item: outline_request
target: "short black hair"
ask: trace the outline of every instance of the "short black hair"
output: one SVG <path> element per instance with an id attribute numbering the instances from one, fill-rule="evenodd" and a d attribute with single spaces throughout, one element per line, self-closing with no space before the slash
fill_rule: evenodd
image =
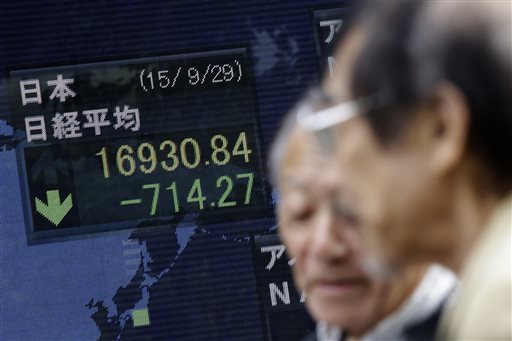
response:
<path id="1" fill-rule="evenodd" d="M 401 131 L 415 113 L 411 108 L 425 100 L 428 93 L 439 81 L 446 80 L 458 88 L 466 98 L 470 113 L 467 152 L 478 156 L 504 192 L 509 192 L 512 188 L 512 89 L 512 64 L 510 47 L 506 41 L 511 39 L 510 28 L 512 24 L 495 26 L 492 18 L 474 10 L 471 18 L 452 18 L 461 21 L 457 24 L 449 23 L 439 26 L 439 21 L 433 21 L 425 15 L 427 2 L 423 1 L 405 2 L 369 2 L 359 11 L 356 26 L 361 25 L 366 33 L 365 41 L 354 67 L 352 79 L 352 92 L 355 97 L 367 96 L 383 90 L 391 91 L 397 100 L 397 106 L 391 110 L 378 110 L 368 113 L 367 117 L 374 133 L 382 145 L 391 142 Z M 498 31 L 506 38 L 497 42 L 496 37 Z M 464 6 L 460 7 L 462 11 L 458 16 L 464 16 Z M 505 47 L 497 46 L 505 40 Z"/>

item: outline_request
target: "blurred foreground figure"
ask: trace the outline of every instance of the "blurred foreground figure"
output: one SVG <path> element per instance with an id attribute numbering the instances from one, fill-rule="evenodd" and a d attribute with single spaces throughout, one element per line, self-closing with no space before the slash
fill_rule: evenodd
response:
<path id="1" fill-rule="evenodd" d="M 354 55 L 355 65 L 351 71 L 338 76 L 347 89 L 328 88 L 333 108 L 319 111 L 309 110 L 298 116 L 302 127 L 313 130 L 328 148 L 332 148 L 346 184 L 339 204 L 363 229 L 364 238 L 373 256 L 367 259 L 366 266 L 377 273 L 390 273 L 399 268 L 430 261 L 440 262 L 461 275 L 461 288 L 444 317 L 441 338 L 449 340 L 512 340 L 511 294 L 512 166 L 512 26 L 510 1 L 418 2 L 371 2 L 359 16 L 340 51 Z"/>
<path id="2" fill-rule="evenodd" d="M 297 126 L 295 114 L 285 122 L 273 146 L 271 164 L 274 180 L 278 186 L 280 200 L 278 204 L 279 232 L 290 258 L 296 260 L 292 268 L 296 286 L 305 292 L 307 309 L 318 323 L 316 335 L 312 335 L 307 340 L 331 341 L 359 339 L 365 340 L 428 341 L 433 339 L 443 305 L 455 287 L 456 279 L 451 272 L 441 266 L 412 266 L 389 280 L 376 280 L 364 273 L 360 263 L 364 253 L 361 243 L 360 229 L 350 216 L 338 208 L 337 199 L 344 186 L 343 171 L 338 169 L 332 159 L 323 153 L 314 136 Z"/>

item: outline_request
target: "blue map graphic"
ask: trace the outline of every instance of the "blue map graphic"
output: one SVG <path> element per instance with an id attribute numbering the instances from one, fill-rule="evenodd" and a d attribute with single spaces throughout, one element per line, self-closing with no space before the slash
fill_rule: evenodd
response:
<path id="1" fill-rule="evenodd" d="M 240 226 L 225 224 L 210 226 L 202 222 L 200 216 L 190 215 L 165 227 L 132 229 L 78 237 L 70 240 L 28 246 L 25 226 L 15 142 L 24 138 L 24 132 L 0 118 L 0 340 L 12 341 L 109 340 L 265 340 L 264 332 L 256 287 L 251 245 L 251 234 L 275 232 L 274 221 L 247 222 Z M 133 22 L 115 15 L 124 11 L 139 19 L 141 4 L 129 9 L 122 4 L 104 5 L 101 15 L 120 21 L 119 30 L 112 30 L 111 22 L 85 22 L 79 5 L 59 8 L 45 17 L 45 24 L 50 25 L 50 18 L 66 19 L 78 28 L 58 33 L 40 36 L 36 25 L 22 25 L 17 28 L 28 29 L 30 38 L 21 51 L 0 52 L 0 63 L 32 64 L 41 61 L 62 61 L 73 57 L 101 59 L 102 54 L 113 55 L 179 50 L 190 46 L 201 47 L 241 43 L 251 45 L 256 89 L 263 130 L 261 143 L 266 147 L 271 139 L 280 118 L 302 94 L 317 68 L 309 21 L 309 9 L 291 4 L 269 4 L 273 17 L 261 12 L 255 3 L 221 5 L 212 2 L 204 4 L 205 12 L 211 6 L 215 14 L 203 22 L 201 28 L 192 27 L 185 33 L 183 21 L 197 11 L 184 5 L 158 10 L 156 4 L 146 11 L 155 20 L 142 30 L 134 30 Z M 0 117 L 7 117 L 8 110 L 5 79 L 0 79 Z M 132 311 L 148 309 L 149 325 L 134 327 Z M 182 34 L 175 42 L 169 42 L 172 31 Z M 147 39 L 148 32 L 159 32 L 151 39 Z M 76 39 L 75 34 L 82 36 L 89 32 L 83 40 Z M 132 32 L 127 39 L 124 32 Z"/>
<path id="2" fill-rule="evenodd" d="M 150 231 L 136 229 L 46 244 L 28 246 L 24 226 L 15 150 L 0 151 L 1 220 L 2 284 L 2 340 L 99 340 L 132 339 L 143 340 L 151 335 L 151 339 L 198 340 L 207 336 L 210 340 L 247 339 L 262 340 L 256 291 L 254 285 L 249 237 L 243 238 L 235 237 L 207 228 L 197 229 L 196 216 L 190 215 L 174 226 Z M 147 307 L 150 317 L 150 326 L 134 328 L 130 311 Z M 44 339 L 40 337 L 44 329 Z M 17 189 L 8 191 L 4 188 Z"/>

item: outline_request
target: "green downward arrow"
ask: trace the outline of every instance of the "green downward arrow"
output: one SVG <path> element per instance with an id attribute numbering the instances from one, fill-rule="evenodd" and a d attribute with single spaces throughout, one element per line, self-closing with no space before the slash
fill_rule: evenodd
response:
<path id="1" fill-rule="evenodd" d="M 46 218 L 56 226 L 59 224 L 73 206 L 71 194 L 69 194 L 65 200 L 61 204 L 60 199 L 60 195 L 58 190 L 50 190 L 46 192 L 47 198 L 47 204 L 43 203 L 39 198 L 35 198 L 36 210 L 38 212 Z"/>

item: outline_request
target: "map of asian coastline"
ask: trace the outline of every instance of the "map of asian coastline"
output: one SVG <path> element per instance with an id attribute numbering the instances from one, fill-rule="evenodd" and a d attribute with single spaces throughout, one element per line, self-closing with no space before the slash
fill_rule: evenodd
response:
<path id="1" fill-rule="evenodd" d="M 41 335 L 50 340 L 172 339 L 176 340 L 229 339 L 262 340 L 256 289 L 250 290 L 254 282 L 252 270 L 235 272 L 239 269 L 251 269 L 252 265 L 249 237 L 240 237 L 240 227 L 233 227 L 236 232 L 231 236 L 224 230 L 213 229 L 197 220 L 198 214 L 188 214 L 163 229 L 128 229 L 89 238 L 79 238 L 53 243 L 46 243 L 28 246 L 24 229 L 21 193 L 18 189 L 20 182 L 15 150 L 8 143 L 0 147 L 0 207 L 5 209 L 0 214 L 2 259 L 12 260 L 0 265 L 4 287 L 9 286 L 9 292 L 2 292 L 3 307 L 2 314 L 3 326 L 2 335 L 7 340 L 17 340 L 21 331 L 23 340 L 41 340 Z M 270 32 L 254 29 L 254 51 L 267 51 L 256 56 L 255 74 L 262 77 L 276 68 L 292 68 L 298 51 L 297 44 L 291 37 L 281 45 L 282 32 Z M 24 134 L 0 119 L 0 138 L 15 139 Z M 226 283 L 225 277 L 236 278 L 238 283 Z M 30 282 L 22 276 L 16 274 L 30 274 Z M 268 224 L 268 231 L 276 229 L 273 225 Z M 294 84 L 301 80 L 289 79 Z M 0 85 L 3 90 L 7 87 L 5 83 Z"/>

